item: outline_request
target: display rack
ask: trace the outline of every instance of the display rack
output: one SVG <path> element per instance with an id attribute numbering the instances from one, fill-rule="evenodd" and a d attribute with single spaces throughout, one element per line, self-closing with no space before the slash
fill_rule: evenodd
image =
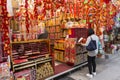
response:
<path id="1" fill-rule="evenodd" d="M 54 44 L 54 41 L 60 39 L 61 39 L 62 35 L 61 28 L 61 17 L 59 17 L 61 16 L 49 19 L 46 20 L 46 29 L 48 32 L 48 37 L 51 41 L 50 40 L 51 44 Z"/>
<path id="2" fill-rule="evenodd" d="M 50 44 L 49 40 L 45 39 L 42 39 L 38 40 L 32 40 L 26 41 L 12 42 L 11 45 L 12 49 L 11 50 L 12 54 L 11 55 L 12 62 L 12 66 L 14 73 L 15 74 L 24 75 L 20 72 L 24 72 L 24 70 L 28 70 L 28 72 L 32 70 L 35 70 L 36 71 L 36 75 L 35 75 L 31 77 L 35 77 L 37 78 L 33 80 L 36 80 L 43 79 L 48 77 L 54 74 L 53 63 L 53 59 L 50 53 Z M 42 72 L 42 73 L 39 72 L 43 71 Z M 15 77 L 19 78 L 16 76 L 15 76 Z M 28 74 L 27 72 L 26 74 Z"/>
<path id="3" fill-rule="evenodd" d="M 78 43 L 79 38 L 84 37 L 82 38 L 87 39 L 87 29 L 85 28 L 62 28 L 63 32 L 67 33 L 67 34 L 62 33 L 64 34 L 65 37 L 68 33 L 69 35 L 69 38 L 65 40 L 66 39 L 62 40 L 59 40 L 55 41 L 54 45 L 54 49 L 55 59 L 58 61 L 66 63 L 70 65 L 77 65 L 82 63 L 86 61 L 87 61 L 87 54 L 86 56 L 87 50 L 86 52 L 85 47 L 83 47 L 79 44 Z"/>
<path id="4" fill-rule="evenodd" d="M 86 47 L 81 46 L 78 42 L 77 44 L 76 41 L 78 39 L 74 38 L 68 38 L 67 40 L 63 41 L 61 40 L 60 42 L 60 40 L 55 42 L 54 46 L 55 44 L 54 48 L 55 60 L 66 63 L 69 65 L 73 65 L 71 66 L 75 65 L 73 66 L 78 65 L 87 61 L 87 53 L 86 55 L 87 52 L 85 48 Z"/>
<path id="5" fill-rule="evenodd" d="M 57 40 L 56 42 L 55 40 L 54 46 L 54 50 L 55 60 L 59 61 L 64 62 L 64 57 L 65 51 L 64 44 L 64 40 Z"/>

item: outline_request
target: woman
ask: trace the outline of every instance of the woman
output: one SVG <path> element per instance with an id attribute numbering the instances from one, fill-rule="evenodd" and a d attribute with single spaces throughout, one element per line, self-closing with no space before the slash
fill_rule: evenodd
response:
<path id="1" fill-rule="evenodd" d="M 85 46 L 89 46 L 88 45 L 91 40 L 91 39 L 96 41 L 97 49 L 93 51 L 88 51 L 88 57 L 87 55 L 88 65 L 89 73 L 85 75 L 89 77 L 89 78 L 93 78 L 93 74 L 95 77 L 96 73 L 96 61 L 95 61 L 97 53 L 98 53 L 98 44 L 99 38 L 94 34 L 94 30 L 91 28 L 89 29 L 88 30 L 88 36 L 87 40 L 85 44 L 81 43 L 81 45 Z"/>

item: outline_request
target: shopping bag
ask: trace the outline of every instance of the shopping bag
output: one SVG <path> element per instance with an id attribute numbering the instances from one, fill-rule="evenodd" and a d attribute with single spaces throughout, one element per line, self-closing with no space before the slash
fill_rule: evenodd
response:
<path id="1" fill-rule="evenodd" d="M 96 40 L 93 40 L 91 37 L 91 40 L 88 45 L 87 47 L 86 45 L 86 50 L 91 51 L 93 51 L 97 49 L 96 42 Z"/>
<path id="2" fill-rule="evenodd" d="M 100 40 L 98 42 L 98 54 L 104 54 L 104 53 Z"/>

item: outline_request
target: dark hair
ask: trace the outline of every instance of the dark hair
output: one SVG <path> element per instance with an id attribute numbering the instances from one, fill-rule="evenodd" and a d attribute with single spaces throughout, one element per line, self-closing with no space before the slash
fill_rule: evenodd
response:
<path id="1" fill-rule="evenodd" d="M 91 28 L 89 28 L 88 31 L 88 36 L 92 36 L 90 35 L 94 34 L 94 30 Z"/>

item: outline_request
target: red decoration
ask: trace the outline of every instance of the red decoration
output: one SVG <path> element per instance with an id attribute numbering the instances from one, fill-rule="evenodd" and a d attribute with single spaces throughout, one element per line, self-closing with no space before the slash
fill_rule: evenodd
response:
<path id="1" fill-rule="evenodd" d="M 7 9 L 6 2 L 6 0 L 1 0 L 0 3 L 2 6 L 2 19 L 3 17 L 2 22 L 2 42 L 4 42 L 3 49 L 4 56 L 6 56 L 10 54 L 10 44 L 9 31 L 9 27 L 8 29 L 9 22 L 7 21 L 9 21 Z"/>
<path id="2" fill-rule="evenodd" d="M 111 0 L 104 0 L 104 1 L 107 5 Z"/>
<path id="3" fill-rule="evenodd" d="M 29 20 L 28 22 L 29 18 L 28 15 L 29 17 L 28 12 L 28 0 L 25 0 L 25 4 L 26 12 L 25 11 L 26 17 L 26 27 L 28 34 L 29 32 Z"/>

